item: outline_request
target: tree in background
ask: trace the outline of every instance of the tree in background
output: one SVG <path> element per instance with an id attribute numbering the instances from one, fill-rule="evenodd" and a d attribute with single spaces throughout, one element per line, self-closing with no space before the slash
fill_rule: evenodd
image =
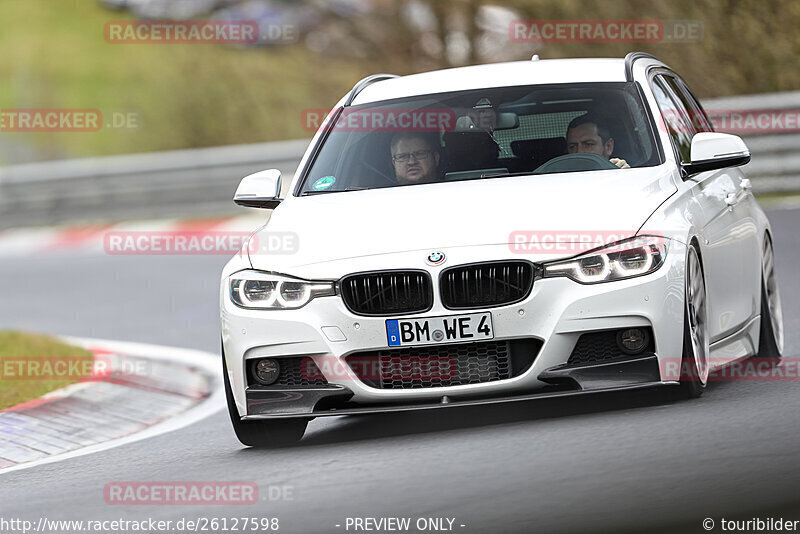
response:
<path id="1" fill-rule="evenodd" d="M 0 108 L 79 108 L 135 111 L 143 118 L 140 129 L 86 133 L 3 133 L 0 142 L 0 163 L 17 163 L 45 159 L 138 152 L 311 137 L 312 133 L 303 120 L 305 110 L 322 110 L 331 106 L 362 77 L 379 71 L 406 74 L 455 66 L 509 60 L 527 60 L 536 52 L 544 59 L 567 57 L 622 57 L 633 49 L 652 53 L 682 74 L 702 98 L 800 89 L 800 3 L 795 0 L 566 0 L 247 0 L 221 0 L 212 13 L 198 14 L 199 19 L 218 16 L 221 9 L 239 9 L 248 2 L 268 1 L 277 20 L 290 12 L 304 19 L 299 41 L 278 46 L 107 44 L 102 29 L 109 20 L 135 19 L 135 12 L 105 10 L 100 2 L 59 2 L 0 0 L 4 16 L 0 21 L 0 44 L 5 52 L 0 59 Z M 516 19 L 630 19 L 691 20 L 702 24 L 702 40 L 686 43 L 512 43 L 509 38 L 509 24 Z M 304 16 L 311 8 L 315 17 Z"/>
<path id="2" fill-rule="evenodd" d="M 674 0 L 667 2 L 648 0 L 561 0 L 520 0 L 501 2 L 476 0 L 374 0 L 371 9 L 359 16 L 346 18 L 328 12 L 328 21 L 353 54 L 375 65 L 376 70 L 391 70 L 402 73 L 508 59 L 526 59 L 536 52 L 543 58 L 580 57 L 621 57 L 631 50 L 649 51 L 683 74 L 703 97 L 800 89 L 800 71 L 797 59 L 800 55 L 800 3 L 793 0 Z M 512 43 L 508 38 L 509 13 L 516 13 L 518 18 L 544 20 L 581 19 L 645 19 L 700 22 L 703 37 L 696 42 L 631 43 Z M 332 47 L 329 52 L 342 52 L 338 47 Z"/>

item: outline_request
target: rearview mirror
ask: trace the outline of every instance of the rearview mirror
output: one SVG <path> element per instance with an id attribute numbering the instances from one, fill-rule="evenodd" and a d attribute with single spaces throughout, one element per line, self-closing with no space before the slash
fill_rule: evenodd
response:
<path id="1" fill-rule="evenodd" d="M 258 172 L 247 176 L 242 179 L 237 189 L 233 199 L 236 204 L 242 206 L 247 207 L 273 209 L 279 205 L 281 201 L 280 197 L 281 191 L 281 172 L 276 169 L 271 169 Z"/>
<path id="2" fill-rule="evenodd" d="M 474 110 L 467 110 L 466 114 L 458 117 L 453 131 L 457 132 L 476 131 L 487 131 L 488 126 L 484 125 L 483 127 L 479 128 L 476 123 L 477 119 Z M 520 124 L 518 115 L 513 112 L 496 112 L 492 111 L 495 114 L 493 130 L 504 130 L 517 128 Z"/>
<path id="3" fill-rule="evenodd" d="M 495 130 L 512 129 L 519 127 L 520 123 L 519 121 L 519 117 L 516 113 L 510 112 L 501 112 L 497 114 L 497 122 Z"/>
<path id="4" fill-rule="evenodd" d="M 749 150 L 743 140 L 738 136 L 724 133 L 702 132 L 694 135 L 691 145 L 691 163 L 681 165 L 688 176 L 707 171 L 743 165 L 749 162 L 751 157 Z"/>

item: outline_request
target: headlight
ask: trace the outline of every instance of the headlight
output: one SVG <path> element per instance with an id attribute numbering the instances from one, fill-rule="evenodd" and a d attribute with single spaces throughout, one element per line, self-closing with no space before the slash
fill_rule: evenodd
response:
<path id="1" fill-rule="evenodd" d="M 664 262 L 668 250 L 664 238 L 652 236 L 642 236 L 613 244 L 568 260 L 544 264 L 544 278 L 566 276 L 578 282 L 587 284 L 607 282 L 629 278 L 646 274 L 656 271 Z"/>
<path id="2" fill-rule="evenodd" d="M 334 282 L 322 282 L 308 281 L 251 270 L 247 270 L 233 274 L 230 279 L 230 297 L 234 304 L 244 308 L 259 309 L 294 309 L 302 307 L 315 297 L 335 295 Z"/>

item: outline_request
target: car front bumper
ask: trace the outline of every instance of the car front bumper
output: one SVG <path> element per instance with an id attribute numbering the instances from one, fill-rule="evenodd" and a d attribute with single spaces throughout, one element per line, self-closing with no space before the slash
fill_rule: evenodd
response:
<path id="1" fill-rule="evenodd" d="M 543 373 L 560 379 L 569 378 L 578 385 L 578 389 L 540 389 L 533 393 L 502 396 L 451 399 L 449 395 L 445 395 L 437 402 L 423 402 L 400 404 L 358 405 L 350 402 L 353 394 L 346 386 L 310 387 L 293 389 L 261 387 L 249 388 L 245 391 L 248 415 L 242 417 L 243 420 L 256 420 L 299 417 L 304 418 L 427 410 L 451 407 L 509 403 L 537 399 L 566 397 L 578 394 L 633 390 L 678 384 L 661 380 L 658 359 L 655 354 L 626 361 L 578 367 L 559 367 Z"/>
<path id="2" fill-rule="evenodd" d="M 268 311 L 242 309 L 232 304 L 227 293 L 227 280 L 223 280 L 221 298 L 223 346 L 233 395 L 239 415 L 246 419 L 277 417 L 309 417 L 438 408 L 445 406 L 505 402 L 536 397 L 571 395 L 576 393 L 647 387 L 677 382 L 677 366 L 664 366 L 665 360 L 678 361 L 682 353 L 684 306 L 684 245 L 672 240 L 665 264 L 654 273 L 641 277 L 601 284 L 583 285 L 566 278 L 536 279 L 530 295 L 522 302 L 497 308 L 454 311 L 443 308 L 434 288 L 434 307 L 427 312 L 394 318 L 439 316 L 490 311 L 494 327 L 494 341 L 536 339 L 541 345 L 530 367 L 519 375 L 508 379 L 465 385 L 408 389 L 381 389 L 372 387 L 355 376 L 329 375 L 321 364 L 332 360 L 343 363 L 350 354 L 388 349 L 384 317 L 367 317 L 353 314 L 345 306 L 340 296 L 317 298 L 301 309 Z M 603 364 L 568 366 L 567 361 L 580 336 L 584 333 L 647 326 L 652 329 L 656 351 Z M 328 382 L 325 386 L 280 387 L 248 385 L 246 364 L 255 358 L 309 357 L 319 362 Z M 438 280 L 438 268 L 429 268 L 432 278 Z"/>

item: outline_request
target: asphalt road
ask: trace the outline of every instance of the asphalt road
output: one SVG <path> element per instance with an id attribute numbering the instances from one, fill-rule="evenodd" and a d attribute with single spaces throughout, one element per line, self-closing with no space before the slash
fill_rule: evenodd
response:
<path id="1" fill-rule="evenodd" d="M 504 407 L 457 408 L 438 412 L 322 419 L 312 422 L 302 443 L 291 448 L 267 451 L 241 448 L 223 411 L 184 429 L 92 455 L 0 475 L 0 518 L 100 520 L 124 518 L 130 520 L 212 517 L 278 517 L 283 533 L 346 532 L 346 517 L 454 517 L 454 531 L 464 533 L 626 531 L 651 532 L 658 529 L 705 532 L 700 523 L 707 517 L 719 522 L 722 517 L 779 517 L 800 519 L 800 460 L 800 383 L 749 381 L 712 384 L 700 400 L 675 402 L 664 390 L 523 403 Z M 217 283 L 224 257 L 117 257 L 62 254 L 25 259 L 5 259 L 0 265 L 0 326 L 218 351 Z M 114 481 L 193 481 L 253 481 L 267 498 L 270 486 L 291 486 L 292 499 L 268 500 L 250 506 L 122 506 L 105 504 L 103 486 Z M 786 356 L 800 357 L 800 210 L 771 211 L 787 334 Z"/>

